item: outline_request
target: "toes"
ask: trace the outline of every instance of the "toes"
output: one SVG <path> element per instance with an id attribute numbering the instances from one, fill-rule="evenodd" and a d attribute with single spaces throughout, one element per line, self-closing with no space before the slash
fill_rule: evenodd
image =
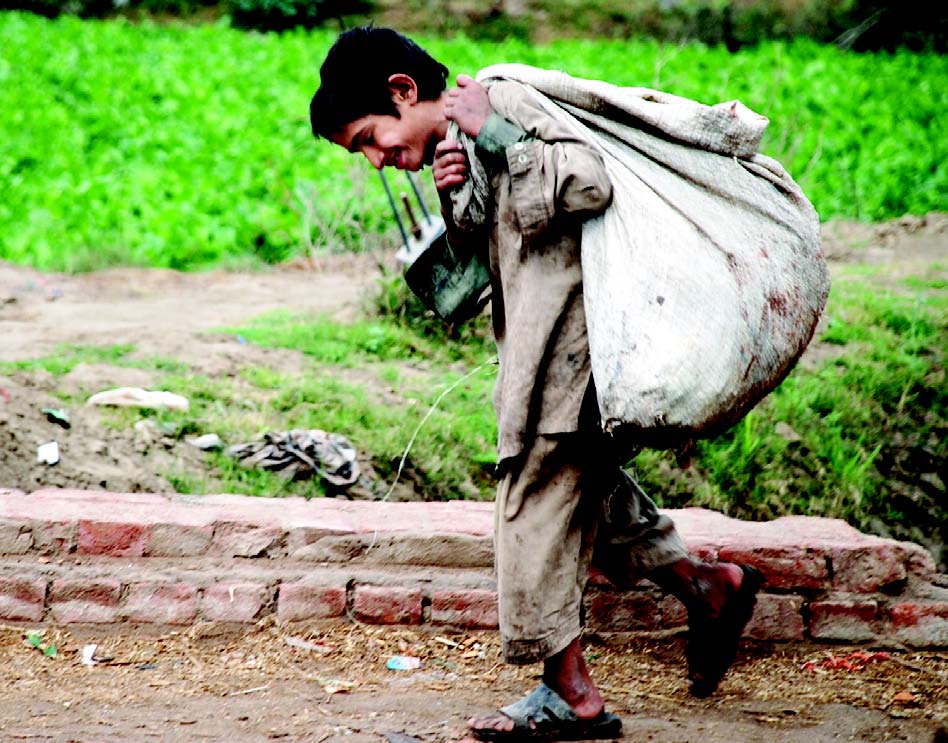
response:
<path id="1" fill-rule="evenodd" d="M 505 716 L 492 716 L 494 717 L 472 718 L 468 721 L 469 728 L 473 730 L 491 730 L 500 732 L 504 732 L 513 730 L 514 724 L 512 720 Z"/>

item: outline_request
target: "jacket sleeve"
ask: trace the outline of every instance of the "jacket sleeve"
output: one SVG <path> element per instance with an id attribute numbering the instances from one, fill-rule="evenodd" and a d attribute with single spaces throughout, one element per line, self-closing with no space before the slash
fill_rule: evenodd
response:
<path id="1" fill-rule="evenodd" d="M 509 126 L 488 122 L 486 135 L 478 138 L 478 146 L 500 158 L 509 172 L 513 201 L 524 237 L 531 239 L 543 233 L 559 215 L 572 215 L 584 219 L 600 214 L 611 204 L 612 186 L 602 159 L 594 149 L 576 136 L 568 127 L 551 116 L 530 98 L 529 92 L 518 83 L 501 80 L 490 87 L 489 94 L 492 108 Z"/>

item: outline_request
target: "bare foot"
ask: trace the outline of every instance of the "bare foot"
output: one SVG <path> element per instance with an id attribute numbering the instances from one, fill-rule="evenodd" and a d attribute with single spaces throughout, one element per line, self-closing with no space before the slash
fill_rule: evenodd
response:
<path id="1" fill-rule="evenodd" d="M 697 611 L 712 619 L 719 616 L 727 601 L 739 591 L 744 575 L 740 567 L 732 563 L 702 563 L 686 557 L 670 566 L 654 571 L 648 577 L 683 602 L 690 612 Z"/>
<path id="2" fill-rule="evenodd" d="M 478 718 L 472 718 L 468 721 L 468 725 L 472 732 L 485 731 L 489 731 L 508 732 L 514 730 L 514 720 L 499 712 L 490 716 Z"/>
<path id="3" fill-rule="evenodd" d="M 583 654 L 580 639 L 576 638 L 567 648 L 545 661 L 543 678 L 544 683 L 560 695 L 572 708 L 579 719 L 593 719 L 603 712 L 604 702 L 591 676 Z"/>
<path id="4" fill-rule="evenodd" d="M 604 587 L 615 588 L 614 584 L 602 570 L 594 566 L 590 566 L 588 570 L 587 585 L 599 587 Z"/>
<path id="5" fill-rule="evenodd" d="M 728 563 L 703 563 L 685 558 L 648 576 L 681 600 L 688 610 L 689 633 L 686 654 L 688 661 L 692 695 L 705 697 L 713 693 L 735 659 L 741 635 L 752 614 L 762 577 L 757 570 Z"/>
<path id="6" fill-rule="evenodd" d="M 546 660 L 544 664 L 543 681 L 569 705 L 580 719 L 593 720 L 604 711 L 604 702 L 591 677 L 583 655 L 580 641 L 578 637 L 566 649 Z M 514 730 L 515 722 L 500 711 L 493 715 L 468 720 L 468 724 L 471 732 L 486 731 L 508 732 Z"/>

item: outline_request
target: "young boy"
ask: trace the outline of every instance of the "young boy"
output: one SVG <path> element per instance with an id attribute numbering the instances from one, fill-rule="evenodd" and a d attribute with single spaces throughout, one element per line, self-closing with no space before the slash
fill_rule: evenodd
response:
<path id="1" fill-rule="evenodd" d="M 613 190 L 600 156 L 524 96 L 520 84 L 501 80 L 488 90 L 467 76 L 458 76 L 458 88 L 446 90 L 447 69 L 410 40 L 387 28 L 358 28 L 340 35 L 321 68 L 321 84 L 310 104 L 313 134 L 364 156 L 378 169 L 388 166 L 415 171 L 429 164 L 442 201 L 451 246 L 480 255 L 491 273 L 493 326 L 501 365 L 493 398 L 498 422 L 499 485 L 496 506 L 495 557 L 504 660 L 513 664 L 544 662 L 543 683 L 533 694 L 492 716 L 469 721 L 473 735 L 484 740 L 579 739 L 618 737 L 622 723 L 607 711 L 585 663 L 580 643 L 581 599 L 590 568 L 622 586 L 645 576 L 684 602 L 689 615 L 688 660 L 692 694 L 703 696 L 712 693 L 734 658 L 739 637 L 752 612 L 761 577 L 753 569 L 726 563 L 704 564 L 690 558 L 672 523 L 619 467 L 624 462 L 613 441 L 601 432 L 591 372 L 583 300 L 580 249 L 583 221 L 609 208 Z M 471 175 L 464 146 L 446 136 L 451 122 L 476 143 L 476 154 L 489 175 L 488 218 L 481 229 L 462 231 L 452 222 L 449 194 Z"/>

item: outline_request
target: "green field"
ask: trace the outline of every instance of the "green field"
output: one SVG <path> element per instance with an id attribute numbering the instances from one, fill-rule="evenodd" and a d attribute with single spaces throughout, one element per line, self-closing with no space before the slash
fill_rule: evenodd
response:
<path id="1" fill-rule="evenodd" d="M 10 12 L 0 14 L 0 189 L 0 258 L 57 270 L 87 270 L 114 264 L 192 268 L 261 264 L 309 252 L 374 248 L 392 225 L 381 187 L 364 165 L 354 169 L 345 153 L 313 141 L 308 127 L 308 101 L 318 82 L 318 65 L 335 34 L 323 31 L 276 34 L 244 33 L 221 24 L 198 26 L 46 19 Z M 926 54 L 853 54 L 809 42 L 769 43 L 734 54 L 696 44 L 677 46 L 650 41 L 561 41 L 545 45 L 420 38 L 454 73 L 473 73 L 486 62 L 509 61 L 552 67 L 621 84 L 655 87 L 710 103 L 736 98 L 772 119 L 762 149 L 781 160 L 809 194 L 823 219 L 846 217 L 869 221 L 948 208 L 948 85 L 948 57 Z"/>

